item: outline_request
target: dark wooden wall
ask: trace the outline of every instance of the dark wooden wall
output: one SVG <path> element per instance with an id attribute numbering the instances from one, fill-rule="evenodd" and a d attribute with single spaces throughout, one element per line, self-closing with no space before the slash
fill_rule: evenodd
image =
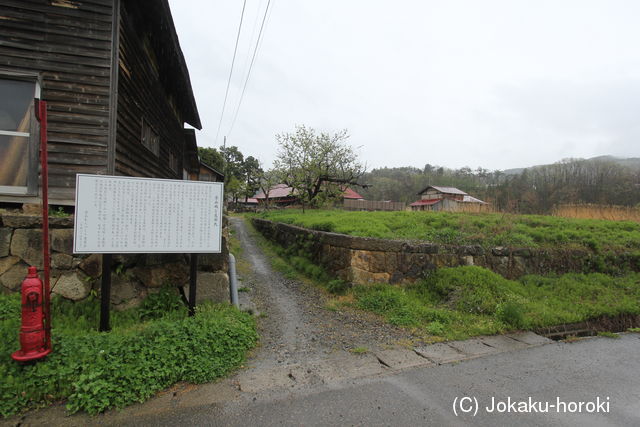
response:
<path id="1" fill-rule="evenodd" d="M 75 173 L 106 173 L 109 117 L 109 91 L 113 0 L 85 0 L 69 3 L 72 7 L 52 6 L 48 0 L 0 0 L 0 70 L 40 73 L 42 86 L 42 98 L 49 103 L 49 148 L 50 198 L 52 202 L 74 200 Z"/>
<path id="2" fill-rule="evenodd" d="M 167 84 L 166 75 L 161 80 L 162 62 L 171 59 L 161 57 L 157 47 L 159 35 L 151 36 L 150 22 L 156 17 L 147 16 L 155 11 L 145 10 L 144 2 L 126 0 L 121 3 L 120 34 L 120 65 L 118 79 L 118 119 L 115 173 L 125 175 L 182 179 L 184 140 L 183 119 L 178 112 L 175 99 L 181 95 L 172 93 Z M 143 117 L 160 137 L 160 147 L 158 157 L 141 143 L 142 122 Z M 169 160 L 170 152 L 177 158 L 177 170 L 171 170 Z"/>

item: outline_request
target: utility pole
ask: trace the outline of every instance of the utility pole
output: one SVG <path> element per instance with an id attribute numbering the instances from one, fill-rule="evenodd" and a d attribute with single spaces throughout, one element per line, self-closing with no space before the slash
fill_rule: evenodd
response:
<path id="1" fill-rule="evenodd" d="M 223 138 L 223 169 L 224 181 L 228 180 L 227 179 L 226 173 L 227 165 L 227 161 L 226 142 L 226 134 Z"/>
<path id="2" fill-rule="evenodd" d="M 226 141 L 226 134 L 223 138 L 223 180 L 224 188 L 223 197 L 224 201 L 223 202 L 226 207 L 227 204 L 227 190 L 226 185 L 228 182 L 226 169 L 227 171 L 227 162 Z"/>

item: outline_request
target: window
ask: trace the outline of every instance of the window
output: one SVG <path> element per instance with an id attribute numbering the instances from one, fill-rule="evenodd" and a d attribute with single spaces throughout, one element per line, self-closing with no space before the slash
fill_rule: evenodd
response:
<path id="1" fill-rule="evenodd" d="M 157 156 L 159 156 L 159 137 L 158 135 L 145 119 L 142 119 L 142 123 L 141 128 L 142 128 L 141 137 L 141 141 L 143 145 Z"/>
<path id="2" fill-rule="evenodd" d="M 172 152 L 170 152 L 169 155 L 169 166 L 171 170 L 177 173 L 179 173 L 178 157 Z"/>
<path id="3" fill-rule="evenodd" d="M 22 80 L 18 77 L 6 77 L 0 76 L 0 193 L 7 194 L 27 194 L 29 189 L 33 190 L 37 177 L 36 173 L 37 169 L 32 163 L 38 157 L 34 158 L 33 153 L 37 153 L 36 145 L 38 140 L 35 134 L 35 120 L 33 113 L 34 97 L 39 96 L 37 83 L 34 77 L 30 80 Z"/>

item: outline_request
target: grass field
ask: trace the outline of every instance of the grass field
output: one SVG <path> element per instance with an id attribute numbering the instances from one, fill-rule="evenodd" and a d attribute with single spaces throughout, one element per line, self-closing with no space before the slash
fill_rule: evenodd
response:
<path id="1" fill-rule="evenodd" d="M 477 244 L 487 247 L 503 246 L 518 247 L 567 247 L 586 248 L 596 252 L 605 251 L 632 251 L 640 249 L 640 223 L 625 221 L 611 221 L 587 219 L 571 219 L 548 216 L 483 213 L 479 214 L 467 213 L 432 212 L 353 212 L 338 210 L 308 210 L 304 213 L 297 210 L 282 210 L 259 214 L 263 218 L 313 229 L 366 237 L 398 239 L 420 240 L 443 244 Z"/>
<path id="2" fill-rule="evenodd" d="M 568 204 L 556 206 L 553 210 L 552 215 L 568 218 L 575 218 L 598 219 L 620 221 L 631 221 L 640 222 L 640 207 L 615 206 L 609 205 L 583 204 Z"/>

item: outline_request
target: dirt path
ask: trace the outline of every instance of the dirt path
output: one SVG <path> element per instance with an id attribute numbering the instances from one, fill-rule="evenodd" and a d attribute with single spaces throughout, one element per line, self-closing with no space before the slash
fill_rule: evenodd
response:
<path id="1" fill-rule="evenodd" d="M 256 243 L 256 239 L 242 218 L 231 218 L 231 224 L 242 246 L 241 259 L 250 264 L 249 272 L 240 275 L 241 286 L 247 288 L 251 299 L 261 314 L 258 319 L 259 328 L 261 339 L 259 348 L 250 359 L 248 363 L 254 370 L 268 368 L 273 366 L 306 364 L 310 362 L 342 355 L 357 348 L 370 352 L 392 348 L 411 341 L 414 337 L 407 332 L 384 323 L 377 317 L 368 313 L 345 309 L 331 310 L 325 308 L 327 297 L 325 293 L 316 287 L 294 280 L 288 279 L 272 269 L 266 255 Z"/>

